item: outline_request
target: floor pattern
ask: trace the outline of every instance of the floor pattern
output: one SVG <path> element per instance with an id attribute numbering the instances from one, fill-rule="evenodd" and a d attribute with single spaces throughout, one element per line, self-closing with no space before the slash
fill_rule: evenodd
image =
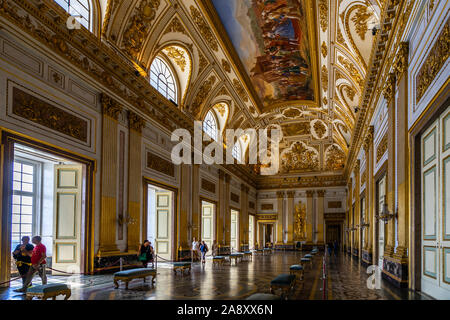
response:
<path id="1" fill-rule="evenodd" d="M 190 275 L 174 275 L 170 263 L 158 263 L 158 271 L 155 286 L 137 279 L 131 282 L 127 291 L 122 284 L 119 289 L 114 289 L 112 275 L 79 276 L 64 277 L 60 276 L 49 276 L 49 283 L 70 283 L 72 290 L 71 300 L 215 300 L 244 299 L 255 293 L 269 293 L 270 281 L 280 273 L 289 273 L 289 266 L 298 263 L 303 254 L 299 252 L 277 252 L 271 255 L 262 256 L 258 255 L 254 256 L 252 261 L 245 261 L 219 267 L 213 267 L 211 259 L 203 266 L 198 263 L 194 264 Z M 372 290 L 367 288 L 368 275 L 366 269 L 348 255 L 341 254 L 336 257 L 326 258 L 327 279 L 323 280 L 323 255 L 315 256 L 313 267 L 306 269 L 304 281 L 298 283 L 294 291 L 289 295 L 289 299 L 298 300 L 320 300 L 324 299 L 337 300 L 385 300 L 408 299 L 425 299 L 421 295 L 396 288 L 383 280 L 380 290 Z M 9 288 L 0 288 L 0 300 L 19 300 L 24 299 L 24 295 L 12 291 L 22 284 L 18 281 L 14 281 Z M 35 277 L 34 285 L 40 284 L 40 279 Z M 326 284 L 326 291 L 322 289 Z"/>

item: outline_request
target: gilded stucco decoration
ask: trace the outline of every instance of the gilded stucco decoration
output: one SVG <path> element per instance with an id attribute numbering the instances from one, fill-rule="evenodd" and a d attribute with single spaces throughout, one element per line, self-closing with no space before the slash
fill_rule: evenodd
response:
<path id="1" fill-rule="evenodd" d="M 441 33 L 435 43 L 433 47 L 429 50 L 429 54 L 419 72 L 416 78 L 416 102 L 418 103 L 424 95 L 427 90 L 441 69 L 447 61 L 450 55 L 450 33 L 449 35 L 450 20 L 446 22 L 446 23 Z"/>
<path id="2" fill-rule="evenodd" d="M 329 171 L 334 171 L 343 170 L 345 166 L 346 155 L 340 147 L 336 145 L 331 145 L 327 150 L 325 155 L 326 161 L 325 168 Z"/>
<path id="3" fill-rule="evenodd" d="M 367 31 L 368 29 L 368 22 L 369 18 L 373 15 L 367 10 L 369 9 L 365 6 L 358 6 L 357 10 L 355 14 L 351 19 L 355 26 L 356 32 L 362 40 L 365 40 Z"/>
<path id="4" fill-rule="evenodd" d="M 309 147 L 302 141 L 297 141 L 285 152 L 281 156 L 281 171 L 285 173 L 286 172 L 298 172 L 319 171 L 319 156 L 317 151 L 315 148 Z"/>
<path id="5" fill-rule="evenodd" d="M 201 106 L 204 104 L 212 89 L 217 80 L 216 76 L 212 75 L 207 80 L 206 79 L 197 93 L 193 102 L 190 109 L 191 113 L 195 116 L 201 111 Z"/>
<path id="6" fill-rule="evenodd" d="M 186 63 L 185 53 L 181 48 L 173 46 L 169 46 L 164 49 L 164 51 L 169 58 L 173 59 L 173 60 L 180 68 L 182 72 L 185 72 L 187 61 Z"/>
<path id="7" fill-rule="evenodd" d="M 316 139 L 324 139 L 326 136 L 327 131 L 328 133 L 327 127 L 324 123 L 324 122 L 318 119 L 316 120 L 314 120 L 311 124 L 313 135 L 314 135 Z"/>
<path id="8" fill-rule="evenodd" d="M 142 49 L 144 42 L 150 31 L 152 26 L 151 24 L 156 16 L 156 12 L 160 4 L 160 0 L 143 0 L 140 4 L 135 10 L 132 16 L 124 33 L 123 37 L 122 46 L 127 53 L 133 58 L 137 59 Z"/>
<path id="9" fill-rule="evenodd" d="M 298 241 L 302 241 L 306 239 L 306 206 L 304 203 L 300 202 L 295 206 L 295 219 L 294 224 L 295 222 L 294 233 L 294 240 Z"/>
<path id="10" fill-rule="evenodd" d="M 329 20 L 328 15 L 328 0 L 319 0 L 319 5 L 318 3 L 319 9 L 319 18 L 321 30 L 324 32 L 326 32 L 328 28 L 328 24 Z"/>
<path id="11" fill-rule="evenodd" d="M 201 13 L 196 7 L 192 6 L 190 6 L 190 12 L 195 24 L 196 24 L 199 29 L 202 36 L 207 43 L 209 47 L 213 50 L 217 52 L 219 48 L 218 42 L 211 29 L 203 17 Z"/>

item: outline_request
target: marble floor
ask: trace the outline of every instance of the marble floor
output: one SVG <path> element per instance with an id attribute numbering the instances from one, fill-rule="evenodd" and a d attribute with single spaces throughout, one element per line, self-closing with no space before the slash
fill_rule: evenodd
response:
<path id="1" fill-rule="evenodd" d="M 283 273 L 289 273 L 289 266 L 298 262 L 303 253 L 300 252 L 277 252 L 271 255 L 253 257 L 253 261 L 244 261 L 236 264 L 213 267 L 212 261 L 208 260 L 205 266 L 195 263 L 190 275 L 175 275 L 169 263 L 158 263 L 158 273 L 154 287 L 147 281 L 145 285 L 142 280 L 135 280 L 129 283 L 129 290 L 125 290 L 123 285 L 118 289 L 114 289 L 112 275 L 78 276 L 67 277 L 57 276 L 49 276 L 49 283 L 70 283 L 72 290 L 71 300 L 215 300 L 244 299 L 255 293 L 268 293 L 270 281 L 277 275 Z M 296 300 L 321 300 L 325 298 L 331 300 L 380 300 L 425 299 L 427 298 L 407 290 L 399 290 L 383 280 L 380 290 L 369 290 L 366 284 L 368 276 L 364 267 L 346 254 L 341 253 L 338 257 L 329 258 L 327 262 L 328 276 L 326 280 L 328 289 L 323 295 L 322 262 L 322 256 L 315 257 L 313 268 L 306 270 L 304 280 L 296 285 L 295 291 L 290 294 L 289 299 Z M 0 288 L 0 300 L 19 300 L 24 299 L 24 295 L 12 291 L 20 286 L 20 281 L 14 281 L 9 288 Z M 34 285 L 40 284 L 40 278 L 36 276 Z"/>

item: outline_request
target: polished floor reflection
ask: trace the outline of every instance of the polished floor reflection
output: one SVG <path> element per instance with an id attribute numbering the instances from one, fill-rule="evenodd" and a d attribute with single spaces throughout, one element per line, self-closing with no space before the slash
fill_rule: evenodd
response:
<path id="1" fill-rule="evenodd" d="M 236 264 L 213 267 L 210 259 L 205 266 L 195 263 L 190 275 L 175 275 L 172 270 L 171 265 L 166 263 L 158 263 L 158 274 L 154 288 L 148 282 L 144 284 L 142 280 L 135 280 L 129 283 L 129 290 L 125 290 L 123 285 L 118 289 L 114 289 L 112 275 L 80 276 L 65 277 L 57 276 L 49 276 L 49 283 L 71 283 L 72 291 L 72 300 L 159 300 L 200 299 L 204 300 L 219 299 L 244 299 L 255 293 L 268 293 L 270 281 L 277 275 L 283 273 L 289 273 L 289 266 L 298 262 L 303 255 L 299 252 L 277 252 L 271 255 L 263 256 L 254 256 L 252 261 L 244 261 Z M 297 284 L 295 291 L 290 294 L 289 299 L 314 300 L 330 299 L 335 300 L 379 300 L 426 299 L 426 297 L 404 289 L 400 290 L 383 281 L 380 290 L 372 290 L 367 288 L 367 278 L 366 269 L 353 259 L 345 254 L 341 254 L 337 257 L 333 257 L 327 261 L 328 277 L 325 282 L 328 288 L 324 293 L 323 288 L 324 282 L 322 276 L 322 255 L 315 257 L 313 268 L 306 270 L 304 281 Z M 0 288 L 0 300 L 10 299 L 17 300 L 24 299 L 23 295 L 14 292 L 13 289 L 20 287 L 20 282 L 16 281 L 8 288 Z M 34 285 L 40 284 L 40 279 L 36 276 Z"/>

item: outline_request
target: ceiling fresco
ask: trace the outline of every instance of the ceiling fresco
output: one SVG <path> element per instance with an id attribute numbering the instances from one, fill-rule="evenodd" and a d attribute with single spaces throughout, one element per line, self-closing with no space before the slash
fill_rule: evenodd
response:
<path id="1" fill-rule="evenodd" d="M 267 109 L 275 105 L 284 104 L 295 101 L 315 100 L 311 55 L 311 49 L 306 16 L 304 0 L 211 0 L 227 33 L 264 108 Z"/>

